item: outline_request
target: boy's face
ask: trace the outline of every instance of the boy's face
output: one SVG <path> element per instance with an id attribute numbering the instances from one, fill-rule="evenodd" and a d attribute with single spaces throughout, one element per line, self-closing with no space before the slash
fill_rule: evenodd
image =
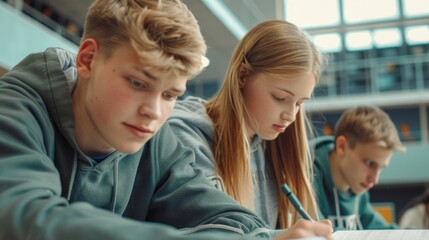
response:
<path id="1" fill-rule="evenodd" d="M 254 122 L 253 126 L 248 127 L 250 137 L 256 134 L 265 140 L 272 140 L 278 137 L 279 134 L 284 132 L 287 127 L 295 121 L 296 115 L 304 101 L 310 98 L 316 83 L 315 77 L 311 73 L 297 74 L 293 76 L 274 76 L 262 73 L 256 73 L 241 78 L 242 85 L 241 89 L 246 106 L 250 116 Z"/>
<path id="2" fill-rule="evenodd" d="M 337 148 L 336 150 L 339 157 L 337 164 L 338 164 L 337 168 L 339 172 L 339 182 L 335 185 L 341 185 L 340 189 L 344 190 L 349 189 L 356 194 L 361 194 L 367 191 L 376 184 L 378 184 L 379 176 L 383 168 L 387 167 L 393 154 L 393 150 L 389 150 L 375 143 L 356 144 L 352 150 L 346 138 L 341 139 L 337 139 L 337 141 L 344 141 L 343 144 L 337 142 Z"/>
<path id="3" fill-rule="evenodd" d="M 154 68 L 148 69 L 149 65 L 142 65 L 135 51 L 129 46 L 124 45 L 116 48 L 111 56 L 107 59 L 100 54 L 97 43 L 95 41 L 81 47 L 77 62 L 79 74 L 78 86 L 74 95 L 75 111 L 81 114 L 76 116 L 76 122 L 77 128 L 84 129 L 84 134 L 77 140 L 82 139 L 79 144 L 86 154 L 99 154 L 112 152 L 116 149 L 124 153 L 132 153 L 138 151 L 160 128 L 165 122 L 173 108 L 177 97 L 183 94 L 186 88 L 187 77 L 167 73 Z"/>

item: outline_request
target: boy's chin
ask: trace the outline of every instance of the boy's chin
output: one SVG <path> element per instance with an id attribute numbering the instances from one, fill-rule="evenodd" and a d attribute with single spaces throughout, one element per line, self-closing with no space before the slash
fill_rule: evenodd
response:
<path id="1" fill-rule="evenodd" d="M 117 148 L 117 152 L 118 151 L 125 154 L 132 154 L 136 153 L 142 149 L 147 141 L 146 141 L 142 144 L 131 144 L 126 147 L 121 147 Z"/>
<path id="2" fill-rule="evenodd" d="M 368 191 L 368 189 L 360 188 L 358 189 L 352 189 L 352 192 L 356 194 L 357 195 L 363 194 L 364 193 Z"/>

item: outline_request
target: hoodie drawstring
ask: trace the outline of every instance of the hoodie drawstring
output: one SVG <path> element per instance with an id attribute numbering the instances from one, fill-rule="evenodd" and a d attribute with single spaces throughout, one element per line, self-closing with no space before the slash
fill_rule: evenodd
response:
<path id="1" fill-rule="evenodd" d="M 357 230 L 363 230 L 363 227 L 360 220 L 359 209 L 360 196 L 356 196 L 355 201 L 355 210 L 356 220 L 357 226 Z"/>
<path id="2" fill-rule="evenodd" d="M 119 160 L 115 158 L 114 163 L 114 178 L 112 195 L 111 208 L 114 213 L 115 211 L 118 191 L 119 171 Z M 73 159 L 72 169 L 69 186 L 67 196 L 67 200 L 70 201 L 75 180 L 77 172 L 77 154 L 75 151 Z"/>
<path id="3" fill-rule="evenodd" d="M 113 193 L 112 200 L 113 198 L 111 208 L 114 213 L 115 211 L 116 204 L 117 198 L 118 186 L 119 176 L 118 178 L 119 159 L 115 159 L 114 162 L 114 177 L 113 188 L 112 195 Z"/>
<path id="4" fill-rule="evenodd" d="M 349 229 L 348 222 L 346 225 L 347 229 L 350 230 L 363 230 L 363 228 L 362 224 L 360 220 L 359 209 L 359 204 L 360 196 L 356 196 L 355 200 L 354 213 L 354 220 L 356 224 L 356 229 Z M 336 215 L 339 229 L 345 229 L 343 219 L 341 218 L 341 214 L 339 205 L 339 201 L 338 192 L 336 188 L 334 186 L 333 190 L 334 194 L 335 205 L 336 211 Z"/>
<path id="5" fill-rule="evenodd" d="M 336 188 L 335 187 L 333 188 L 335 204 L 336 212 L 337 221 L 339 226 L 337 226 L 341 229 L 344 229 L 343 222 L 342 220 L 341 222 L 341 217 L 339 205 L 338 193 Z"/>
<path id="6" fill-rule="evenodd" d="M 67 200 L 70 201 L 71 196 L 73 187 L 74 185 L 75 178 L 77 170 L 77 154 L 75 151 L 74 155 L 73 160 L 72 170 L 69 185 L 67 197 Z"/>

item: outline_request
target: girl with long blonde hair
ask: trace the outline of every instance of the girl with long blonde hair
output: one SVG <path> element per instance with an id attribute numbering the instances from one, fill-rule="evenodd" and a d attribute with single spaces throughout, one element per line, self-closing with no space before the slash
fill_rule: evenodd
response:
<path id="1" fill-rule="evenodd" d="M 317 207 L 311 184 L 312 169 L 308 151 L 306 127 L 307 121 L 303 108 L 304 102 L 310 98 L 323 69 L 324 58 L 305 32 L 289 22 L 281 20 L 270 20 L 261 23 L 252 28 L 238 44 L 234 52 L 221 89 L 214 97 L 207 101 L 200 98 L 190 97 L 178 102 L 169 122 L 175 132 L 183 143 L 193 149 L 197 156 L 196 166 L 203 169 L 207 177 L 218 188 L 228 194 L 241 204 L 255 211 L 271 228 L 288 228 L 297 222 L 300 217 L 285 196 L 279 191 L 282 184 L 287 183 L 310 215 L 317 220 Z"/>

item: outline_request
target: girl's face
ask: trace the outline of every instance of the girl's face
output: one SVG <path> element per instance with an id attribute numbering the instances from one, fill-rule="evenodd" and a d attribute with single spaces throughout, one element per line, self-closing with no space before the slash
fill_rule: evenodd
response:
<path id="1" fill-rule="evenodd" d="M 295 121 L 296 115 L 304 102 L 311 97 L 311 94 L 315 86 L 316 82 L 314 75 L 310 73 L 306 73 L 283 76 L 274 76 L 270 74 L 262 73 L 254 74 L 241 74 L 240 79 L 240 85 L 247 110 L 251 118 L 248 122 L 247 129 L 250 137 L 258 135 L 265 140 L 273 140 L 281 133 L 285 131 L 288 126 Z"/>

